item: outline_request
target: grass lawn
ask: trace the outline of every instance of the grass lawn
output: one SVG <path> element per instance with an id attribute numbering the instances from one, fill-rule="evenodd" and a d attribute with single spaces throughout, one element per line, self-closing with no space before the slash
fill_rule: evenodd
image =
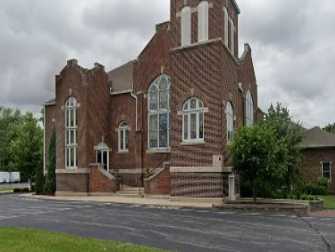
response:
<path id="1" fill-rule="evenodd" d="M 86 252 L 107 252 L 111 251 L 120 252 L 157 252 L 161 250 L 118 242 L 83 238 L 57 233 L 53 233 L 40 230 L 30 229 L 0 228 L 0 252 L 32 252 L 30 251 L 39 252 L 71 252 L 75 251 Z"/>
<path id="2" fill-rule="evenodd" d="M 14 190 L 10 188 L 0 188 L 0 193 L 3 192 L 11 192 Z"/>
<path id="3" fill-rule="evenodd" d="M 327 196 L 320 196 L 318 197 L 324 200 L 324 205 L 325 209 L 335 209 L 335 195 L 329 195 Z"/>

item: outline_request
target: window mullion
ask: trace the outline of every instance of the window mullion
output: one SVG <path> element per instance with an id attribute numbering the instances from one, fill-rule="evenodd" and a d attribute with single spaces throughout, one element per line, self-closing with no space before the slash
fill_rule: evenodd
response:
<path id="1" fill-rule="evenodd" d="M 123 150 L 126 150 L 126 130 L 124 127 L 123 132 Z"/>
<path id="2" fill-rule="evenodd" d="M 187 129 L 188 131 L 187 140 L 191 140 L 191 113 L 188 113 L 188 119 L 187 117 L 188 122 Z"/>
<path id="3" fill-rule="evenodd" d="M 199 120 L 200 120 L 199 112 L 197 112 L 196 115 L 196 139 L 199 139 L 200 137 L 200 128 L 198 127 L 200 127 L 199 123 L 200 124 Z"/>
<path id="4" fill-rule="evenodd" d="M 120 152 L 121 148 L 121 138 L 120 135 L 121 137 L 121 132 L 119 128 L 118 131 L 118 149 Z"/>

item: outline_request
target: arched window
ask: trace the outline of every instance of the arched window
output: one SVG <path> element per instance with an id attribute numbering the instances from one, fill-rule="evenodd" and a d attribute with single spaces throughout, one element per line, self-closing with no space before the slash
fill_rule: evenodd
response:
<path id="1" fill-rule="evenodd" d="M 126 122 L 122 122 L 119 126 L 118 131 L 118 148 L 119 152 L 128 152 L 128 141 L 129 131 L 128 124 Z"/>
<path id="2" fill-rule="evenodd" d="M 233 139 L 234 133 L 234 112 L 233 107 L 231 103 L 232 102 L 228 102 L 226 106 L 226 111 L 225 109 L 226 114 L 226 118 L 227 136 L 227 142 L 230 144 Z"/>
<path id="3" fill-rule="evenodd" d="M 230 19 L 230 49 L 232 54 L 235 55 L 235 29 L 234 24 L 232 19 Z"/>
<path id="4" fill-rule="evenodd" d="M 253 99 L 249 90 L 246 95 L 245 102 L 245 120 L 246 126 L 252 126 L 254 122 L 254 106 Z"/>
<path id="5" fill-rule="evenodd" d="M 181 12 L 181 44 L 182 46 L 186 46 L 191 44 L 191 7 L 187 6 L 183 8 Z"/>
<path id="6" fill-rule="evenodd" d="M 228 49 L 229 47 L 229 17 L 228 12 L 226 7 L 224 7 L 224 44 L 225 44 Z"/>
<path id="7" fill-rule="evenodd" d="M 201 1 L 198 6 L 198 41 L 207 41 L 208 39 L 208 22 L 209 8 L 208 1 Z"/>
<path id="8" fill-rule="evenodd" d="M 149 134 L 148 141 L 149 149 L 163 149 L 169 147 L 170 118 L 170 87 L 171 83 L 170 78 L 166 75 L 160 75 L 151 85 L 149 89 L 148 106 L 148 130 Z"/>
<path id="9" fill-rule="evenodd" d="M 183 108 L 183 142 L 195 142 L 204 141 L 204 107 L 203 103 L 200 99 L 196 98 L 190 98 L 184 103 Z"/>
<path id="10" fill-rule="evenodd" d="M 77 100 L 73 97 L 69 97 L 65 105 L 65 160 L 65 165 L 67 169 L 74 169 L 78 167 L 78 151 L 77 138 L 78 134 L 77 105 Z"/>

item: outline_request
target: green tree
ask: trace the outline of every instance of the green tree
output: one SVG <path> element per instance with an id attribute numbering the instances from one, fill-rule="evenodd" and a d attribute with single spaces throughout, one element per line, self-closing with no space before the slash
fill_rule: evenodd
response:
<path id="1" fill-rule="evenodd" d="M 247 127 L 240 129 L 234 140 L 231 148 L 233 155 L 233 162 L 235 167 L 239 172 L 242 179 L 245 183 L 249 183 L 252 187 L 252 194 L 255 202 L 259 191 L 260 191 L 268 187 L 273 188 L 277 188 L 277 181 L 282 181 L 287 171 L 287 152 L 286 145 L 276 137 L 276 133 L 275 129 L 265 124 L 260 124 L 253 127 Z"/>
<path id="2" fill-rule="evenodd" d="M 48 155 L 47 172 L 45 184 L 44 192 L 48 194 L 54 194 L 54 193 L 56 190 L 56 173 L 55 175 L 56 167 L 56 134 L 55 130 L 54 130 L 50 140 L 50 143 L 48 149 Z"/>
<path id="3" fill-rule="evenodd" d="M 293 121 L 287 108 L 278 103 L 275 107 L 272 104 L 270 107 L 267 114 L 265 115 L 265 119 L 262 123 L 274 129 L 275 135 L 278 141 L 282 143 L 286 146 L 287 152 L 287 172 L 285 176 L 283 181 L 281 181 L 282 187 L 286 194 L 292 191 L 299 182 L 300 177 L 299 172 L 302 159 L 301 148 L 300 150 L 299 145 L 303 138 L 303 129 L 300 124 Z"/>
<path id="4" fill-rule="evenodd" d="M 15 164 L 11 155 L 9 147 L 12 140 L 17 137 L 17 132 L 15 128 L 22 123 L 22 116 L 19 110 L 15 110 L 10 108 L 4 108 L 0 107 L 0 171 L 14 171 L 18 169 Z"/>
<path id="5" fill-rule="evenodd" d="M 43 133 L 42 129 L 38 126 L 38 120 L 33 117 L 32 113 L 28 113 L 23 116 L 22 122 L 14 128 L 16 137 L 11 140 L 9 148 L 10 155 L 12 159 L 21 174 L 21 177 L 25 180 L 35 181 L 38 190 L 42 191 L 43 189 Z"/>

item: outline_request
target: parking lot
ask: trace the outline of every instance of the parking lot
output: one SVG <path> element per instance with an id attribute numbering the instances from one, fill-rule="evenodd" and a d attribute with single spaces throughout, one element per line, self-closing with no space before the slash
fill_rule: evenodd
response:
<path id="1" fill-rule="evenodd" d="M 0 200 L 0 226 L 41 228 L 46 230 L 63 232 L 81 236 L 124 241 L 177 251 L 290 251 L 332 251 L 335 246 L 335 218 L 326 218 L 312 217 L 302 218 L 291 216 L 282 216 L 278 215 L 266 216 L 256 213 L 225 212 L 209 209 L 193 209 L 185 208 L 179 209 L 147 207 L 136 205 L 108 204 L 98 203 L 49 201 L 24 197 L 17 195 L 1 195 Z"/>

